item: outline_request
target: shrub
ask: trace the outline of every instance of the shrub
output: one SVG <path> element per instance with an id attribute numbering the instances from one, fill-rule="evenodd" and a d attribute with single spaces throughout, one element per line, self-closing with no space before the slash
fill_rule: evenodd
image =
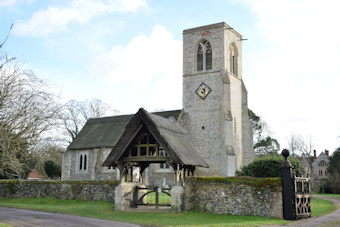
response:
<path id="1" fill-rule="evenodd" d="M 246 166 L 243 166 L 240 171 L 236 171 L 236 175 L 239 176 L 247 176 L 264 178 L 265 177 L 281 177 L 281 165 L 284 158 L 281 156 L 276 155 L 274 156 L 269 156 L 255 159 L 253 162 Z M 301 161 L 290 157 L 289 160 L 291 163 L 293 167 L 292 169 L 295 176 L 303 176 L 305 173 L 304 167 Z"/>
<path id="2" fill-rule="evenodd" d="M 329 182 L 327 182 L 320 186 L 319 193 L 334 193 L 334 190 L 335 186 L 330 183 L 332 182 L 327 181 Z"/>
<path id="3" fill-rule="evenodd" d="M 49 160 L 47 162 L 46 160 L 44 164 L 46 175 L 47 173 L 48 177 L 53 178 L 55 177 L 60 178 L 61 176 L 61 167 L 53 162 L 54 161 Z"/>

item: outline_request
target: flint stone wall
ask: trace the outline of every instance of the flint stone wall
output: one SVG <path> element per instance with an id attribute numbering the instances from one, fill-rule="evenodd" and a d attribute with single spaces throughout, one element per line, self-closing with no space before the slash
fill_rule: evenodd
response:
<path id="1" fill-rule="evenodd" d="M 94 201 L 98 200 L 111 202 L 115 202 L 115 190 L 116 186 L 121 182 L 117 181 L 38 181 L 16 180 L 4 180 L 0 182 L 0 197 L 7 198 L 38 198 L 49 197 L 58 199 L 75 200 L 79 200 Z"/>
<path id="2" fill-rule="evenodd" d="M 239 177 L 215 178 L 195 177 L 187 180 L 185 184 L 184 199 L 184 210 L 188 211 L 195 210 L 219 214 L 224 214 L 247 215 L 283 218 L 282 201 L 282 189 L 281 178 L 259 178 Z"/>

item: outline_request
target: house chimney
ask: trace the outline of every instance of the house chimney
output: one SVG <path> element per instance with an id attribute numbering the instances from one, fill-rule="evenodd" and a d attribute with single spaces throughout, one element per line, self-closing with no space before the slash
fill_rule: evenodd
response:
<path id="1" fill-rule="evenodd" d="M 329 151 L 327 150 L 325 150 L 325 153 L 328 157 L 329 155 Z"/>
<path id="2" fill-rule="evenodd" d="M 314 159 L 316 159 L 316 150 L 314 150 Z"/>

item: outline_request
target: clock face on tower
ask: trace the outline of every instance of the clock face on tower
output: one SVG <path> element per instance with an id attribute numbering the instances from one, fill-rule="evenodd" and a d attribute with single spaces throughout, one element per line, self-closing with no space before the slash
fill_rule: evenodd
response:
<path id="1" fill-rule="evenodd" d="M 204 100 L 211 91 L 211 89 L 204 83 L 202 83 L 198 88 L 196 91 L 196 94 L 201 98 Z"/>

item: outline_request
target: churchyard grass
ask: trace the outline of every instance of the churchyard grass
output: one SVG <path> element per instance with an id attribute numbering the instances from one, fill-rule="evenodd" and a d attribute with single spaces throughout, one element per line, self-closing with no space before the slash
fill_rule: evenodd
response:
<path id="1" fill-rule="evenodd" d="M 256 216 L 223 215 L 205 213 L 196 211 L 176 214 L 166 213 L 153 213 L 129 212 L 113 211 L 113 204 L 109 202 L 93 201 L 65 200 L 61 200 L 49 198 L 37 198 L 15 199 L 0 198 L 0 206 L 14 207 L 34 210 L 49 211 L 76 215 L 80 216 L 98 218 L 117 221 L 135 223 L 146 225 L 160 225 L 164 226 L 169 225 L 188 225 L 211 226 L 249 226 L 268 225 L 289 223 L 287 221 L 274 218 L 268 218 Z M 333 209 L 332 204 L 327 201 L 321 201 L 321 199 L 312 198 L 312 208 L 313 216 L 321 215 L 329 212 Z"/>
<path id="2" fill-rule="evenodd" d="M 168 195 L 164 193 L 159 193 L 159 204 L 162 205 L 167 205 L 167 204 L 171 205 L 171 197 Z M 155 198 L 156 194 L 157 193 L 153 192 L 147 195 L 147 203 L 151 205 L 151 204 L 155 204 Z"/>

